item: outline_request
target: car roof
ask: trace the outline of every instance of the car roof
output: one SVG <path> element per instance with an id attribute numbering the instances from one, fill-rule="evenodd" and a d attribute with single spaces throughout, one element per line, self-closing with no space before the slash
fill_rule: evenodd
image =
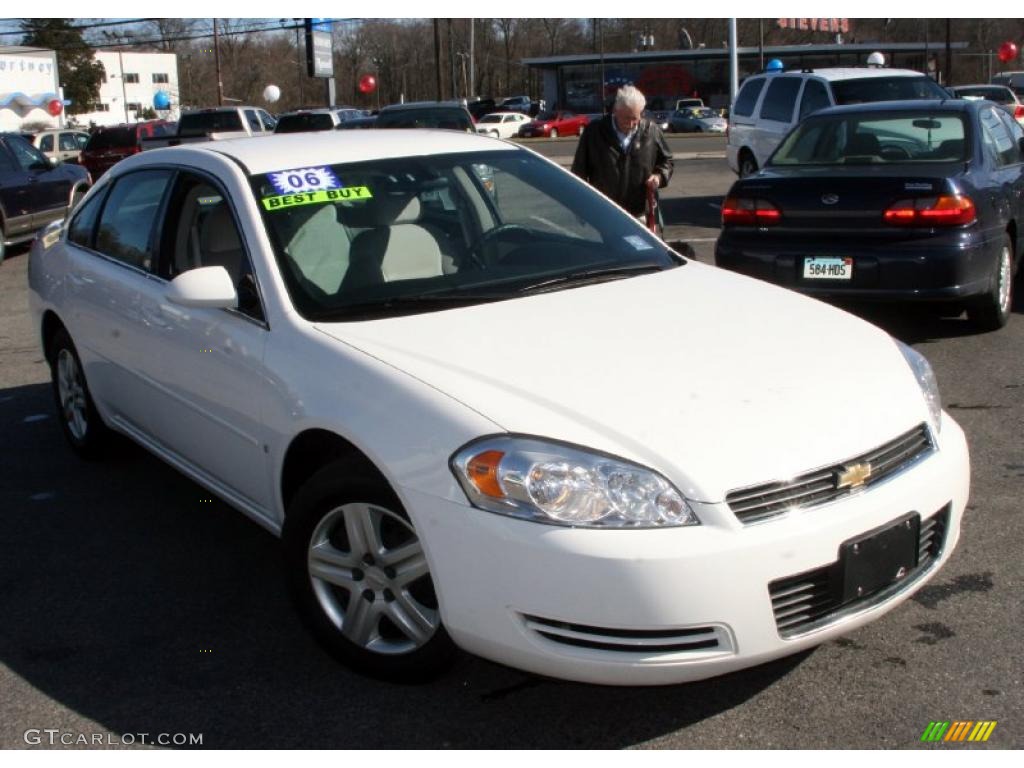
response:
<path id="1" fill-rule="evenodd" d="M 417 102 L 408 102 L 401 104 L 394 104 L 383 107 L 380 111 L 380 114 L 407 109 L 420 109 L 444 107 L 450 107 L 464 109 L 466 108 L 461 102 L 453 101 L 421 101 Z"/>
<path id="2" fill-rule="evenodd" d="M 329 165 L 398 157 L 410 157 L 459 152 L 523 151 L 516 145 L 472 133 L 449 130 L 415 129 L 393 129 L 377 131 L 333 131 L 309 133 L 281 134 L 259 137 L 218 140 L 166 149 L 153 149 L 144 154 L 156 157 L 163 151 L 213 152 L 233 158 L 247 168 L 250 173 L 258 174 L 313 165 Z"/>
<path id="3" fill-rule="evenodd" d="M 858 67 L 837 67 L 833 68 L 817 68 L 804 71 L 793 70 L 776 73 L 761 73 L 771 77 L 785 75 L 814 75 L 830 82 L 857 79 L 868 79 L 884 77 L 927 77 L 923 73 L 914 70 L 902 69 Z"/>
<path id="4" fill-rule="evenodd" d="M 869 112 L 874 113 L 895 113 L 921 111 L 944 112 L 949 113 L 966 112 L 977 107 L 982 102 L 953 98 L 948 99 L 925 99 L 879 102 L 866 102 L 829 107 L 815 112 L 813 116 L 838 115 Z"/>

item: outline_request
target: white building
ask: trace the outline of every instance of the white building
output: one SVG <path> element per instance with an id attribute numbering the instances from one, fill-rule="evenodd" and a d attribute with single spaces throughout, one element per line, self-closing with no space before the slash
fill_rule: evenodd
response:
<path id="1" fill-rule="evenodd" d="M 58 117 L 52 116 L 47 109 L 49 102 L 60 98 L 55 51 L 21 46 L 0 46 L 0 131 L 17 131 L 25 124 L 33 124 L 62 127 L 63 113 Z"/>
<path id="2" fill-rule="evenodd" d="M 91 121 L 98 125 L 109 125 L 136 121 L 143 109 L 154 109 L 160 118 L 176 120 L 180 112 L 177 58 L 174 53 L 159 53 L 113 50 L 100 50 L 95 53 L 95 57 L 103 66 L 106 75 L 100 87 L 99 110 L 74 116 L 78 123 L 86 127 Z M 170 108 L 166 110 L 156 109 L 156 99 L 159 92 L 166 93 L 170 102 Z"/>

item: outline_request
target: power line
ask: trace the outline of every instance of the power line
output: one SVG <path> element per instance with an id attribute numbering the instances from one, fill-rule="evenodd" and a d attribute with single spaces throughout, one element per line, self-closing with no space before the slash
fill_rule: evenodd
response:
<path id="1" fill-rule="evenodd" d="M 66 30 L 83 30 L 136 24 L 146 22 L 156 21 L 159 19 L 153 18 L 141 18 L 118 21 L 97 22 L 99 23 L 80 25 L 74 25 L 64 28 Z M 24 36 L 34 29 L 41 28 L 34 25 L 25 29 L 8 31 L 0 31 L 0 35 L 5 36 L 10 36 L 17 35 Z"/>

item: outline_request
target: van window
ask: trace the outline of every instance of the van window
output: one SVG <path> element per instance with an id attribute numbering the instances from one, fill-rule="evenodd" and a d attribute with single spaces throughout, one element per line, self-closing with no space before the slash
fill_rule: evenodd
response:
<path id="1" fill-rule="evenodd" d="M 814 79 L 808 79 L 805 83 L 799 114 L 801 120 L 808 115 L 816 111 L 831 106 L 830 98 L 825 86 L 822 82 Z"/>
<path id="2" fill-rule="evenodd" d="M 752 114 L 758 98 L 764 86 L 765 82 L 765 78 L 753 78 L 746 81 L 740 90 L 734 106 L 732 110 L 732 115 L 745 116 L 749 116 Z"/>
<path id="3" fill-rule="evenodd" d="M 779 121 L 788 123 L 792 120 L 796 98 L 800 88 L 802 80 L 798 77 L 775 76 L 770 85 L 762 103 L 760 115 L 762 119 Z"/>

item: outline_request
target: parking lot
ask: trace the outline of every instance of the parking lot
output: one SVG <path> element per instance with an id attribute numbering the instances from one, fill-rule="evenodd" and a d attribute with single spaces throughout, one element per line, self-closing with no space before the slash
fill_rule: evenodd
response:
<path id="1" fill-rule="evenodd" d="M 0 426 L 4 439 L 0 494 L 0 747 L 21 748 L 28 728 L 90 734 L 202 733 L 204 748 L 898 748 L 952 750 L 1024 747 L 1024 692 L 1019 627 L 1024 623 L 1021 500 L 1024 494 L 1024 316 L 1018 311 L 1000 332 L 976 336 L 963 319 L 941 318 L 903 307 L 853 309 L 925 354 L 935 367 L 945 407 L 966 431 L 972 453 L 972 492 L 958 549 L 945 569 L 910 601 L 864 629 L 796 657 L 709 681 L 665 688 L 601 688 L 541 678 L 466 656 L 441 680 L 414 688 L 360 678 L 332 661 L 301 627 L 288 601 L 276 539 L 143 450 L 126 445 L 108 463 L 88 464 L 73 457 L 54 419 L 49 379 L 26 308 L 27 248 L 17 246 L 0 266 Z M 719 204 L 734 177 L 725 165 L 723 140 L 684 136 L 671 142 L 679 158 L 671 185 L 662 192 L 667 239 L 689 239 L 701 261 L 712 262 Z M 998 721 L 988 743 L 920 743 L 921 733 L 932 720 Z M 553 158 L 572 157 L 575 139 L 530 143 Z M 748 320 L 751 334 L 758 333 L 758 306 L 734 306 L 732 310 Z M 857 392 L 836 392 L 836 407 L 856 409 Z"/>

